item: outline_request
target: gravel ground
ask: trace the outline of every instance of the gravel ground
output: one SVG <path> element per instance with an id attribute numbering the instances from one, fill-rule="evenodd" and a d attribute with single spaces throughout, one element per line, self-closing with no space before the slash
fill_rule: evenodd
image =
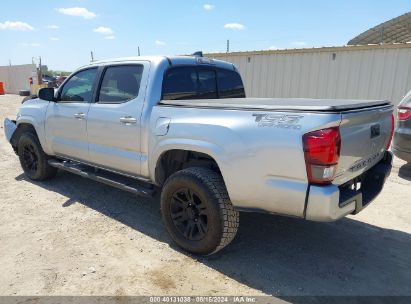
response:
<path id="1" fill-rule="evenodd" d="M 270 294 L 278 297 L 292 295 L 411 295 L 411 166 L 397 159 L 392 174 L 379 198 L 361 213 L 333 223 L 320 223 L 260 214 L 241 214 L 239 233 L 233 243 L 220 253 L 208 258 L 197 258 L 183 253 L 172 244 L 161 222 L 158 198 L 144 199 L 61 171 L 54 180 L 35 184 L 24 177 L 17 158 L 2 134 L 0 143 L 0 295 L 259 295 Z M 15 116 L 22 97 L 13 95 L 0 96 L 0 119 Z"/>

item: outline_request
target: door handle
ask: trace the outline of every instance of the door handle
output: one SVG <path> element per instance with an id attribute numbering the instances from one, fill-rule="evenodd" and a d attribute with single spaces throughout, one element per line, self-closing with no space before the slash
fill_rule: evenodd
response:
<path id="1" fill-rule="evenodd" d="M 120 118 L 120 122 L 123 124 L 129 125 L 131 124 L 135 124 L 137 123 L 137 119 L 133 118 L 135 117 L 129 116 L 125 116 L 127 117 L 122 117 Z"/>
<path id="2" fill-rule="evenodd" d="M 80 113 L 73 114 L 75 115 L 73 116 L 77 119 L 81 119 L 80 120 L 85 118 L 85 114 L 80 112 Z"/>

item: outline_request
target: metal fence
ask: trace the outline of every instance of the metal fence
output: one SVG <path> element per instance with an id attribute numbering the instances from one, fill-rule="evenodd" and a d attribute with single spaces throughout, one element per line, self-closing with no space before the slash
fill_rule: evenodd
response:
<path id="1" fill-rule="evenodd" d="M 396 105 L 411 88 L 411 44 L 387 44 L 385 45 L 373 45 L 283 50 L 213 54 L 209 54 L 206 56 L 231 62 L 236 65 L 243 77 L 248 97 L 256 97 L 335 98 L 364 99 L 388 99 Z"/>

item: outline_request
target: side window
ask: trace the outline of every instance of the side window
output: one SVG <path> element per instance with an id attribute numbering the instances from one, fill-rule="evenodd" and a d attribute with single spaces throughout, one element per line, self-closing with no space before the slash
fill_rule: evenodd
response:
<path id="1" fill-rule="evenodd" d="M 105 103 L 121 103 L 133 99 L 137 97 L 139 93 L 140 85 L 144 67 L 141 65 L 127 65 L 122 66 L 116 66 L 108 67 L 105 72 L 98 96 L 98 102 Z"/>
<path id="2" fill-rule="evenodd" d="M 171 68 L 167 73 L 164 81 L 163 86 L 162 98 L 165 100 L 174 100 L 193 99 L 197 99 L 197 92 L 198 88 L 197 83 L 197 70 L 193 67 L 179 67 L 175 68 Z"/>
<path id="3" fill-rule="evenodd" d="M 195 98 L 202 99 L 217 99 L 218 97 L 217 91 L 216 74 L 214 70 L 206 69 L 199 69 L 198 72 L 198 96 Z"/>
<path id="4" fill-rule="evenodd" d="M 217 80 L 220 98 L 245 98 L 245 92 L 242 80 L 238 72 L 228 70 L 218 69 L 217 72 Z"/>
<path id="5" fill-rule="evenodd" d="M 61 91 L 60 96 L 60 101 L 65 102 L 82 102 L 86 103 L 91 101 L 93 91 L 93 87 L 97 71 L 96 67 L 91 69 L 83 70 L 72 76 L 64 86 Z"/>

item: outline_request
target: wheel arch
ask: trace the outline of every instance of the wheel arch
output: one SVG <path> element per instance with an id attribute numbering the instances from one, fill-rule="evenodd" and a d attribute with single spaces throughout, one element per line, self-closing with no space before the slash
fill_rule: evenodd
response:
<path id="1" fill-rule="evenodd" d="M 12 136 L 10 141 L 13 148 L 16 153 L 17 153 L 17 148 L 19 140 L 22 134 L 26 132 L 29 132 L 35 135 L 39 141 L 44 151 L 44 145 L 35 126 L 31 121 L 23 120 L 24 121 L 19 120 L 17 124 L 17 128 L 13 135 Z"/>
<path id="2" fill-rule="evenodd" d="M 197 167 L 208 168 L 216 172 L 222 176 L 221 167 L 215 155 L 209 151 L 203 149 L 199 149 L 197 145 L 196 147 L 169 147 L 169 149 L 163 149 L 158 155 L 152 172 L 155 183 L 159 185 L 163 185 L 167 178 L 174 173 L 181 170 L 192 167 Z"/>

